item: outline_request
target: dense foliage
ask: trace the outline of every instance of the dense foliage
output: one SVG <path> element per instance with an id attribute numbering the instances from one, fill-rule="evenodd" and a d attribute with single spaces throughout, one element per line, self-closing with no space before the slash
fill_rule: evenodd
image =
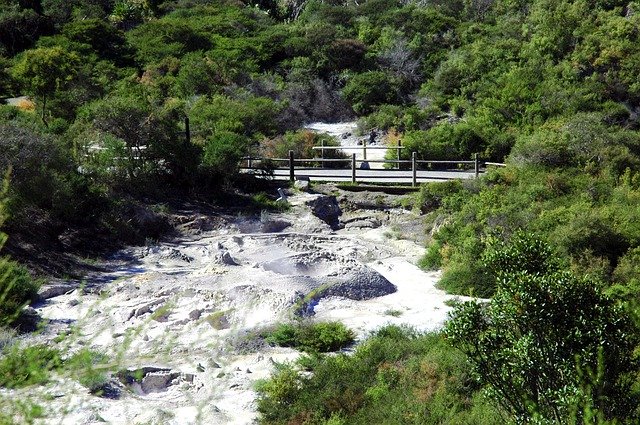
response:
<path id="1" fill-rule="evenodd" d="M 320 353 L 340 350 L 354 342 L 355 336 L 353 332 L 340 322 L 326 322 L 322 323 L 283 323 L 278 325 L 272 330 L 265 333 L 265 340 L 270 343 L 275 345 L 287 347 L 293 347 L 303 351 L 314 353 Z"/>
<path id="2" fill-rule="evenodd" d="M 443 269 L 442 286 L 452 292 L 496 297 L 487 308 L 468 307 L 468 318 L 476 327 L 490 319 L 504 328 L 482 328 L 486 366 L 497 370 L 493 388 L 507 375 L 518 402 L 497 402 L 514 417 L 565 418 L 570 406 L 588 406 L 604 418 L 637 419 L 635 400 L 613 396 L 638 372 L 630 350 L 637 340 L 621 338 L 627 346 L 597 344 L 589 337 L 593 331 L 608 341 L 624 332 L 634 336 L 632 324 L 616 320 L 637 304 L 640 287 L 640 135 L 640 3 L 626 0 L 435 0 L 431 1 L 221 0 L 0 0 L 0 99 L 30 95 L 0 106 L 0 172 L 13 168 L 7 205 L 11 252 L 28 257 L 27 247 L 42 245 L 62 250 L 88 248 L 81 240 L 119 233 L 129 243 L 157 236 L 164 227 L 139 203 L 176 194 L 214 193 L 238 182 L 238 160 L 257 151 L 284 157 L 289 149 L 310 157 L 312 144 L 335 142 L 299 130 L 303 123 L 360 117 L 360 128 L 391 130 L 403 141 L 405 159 L 415 150 L 420 159 L 469 159 L 478 152 L 484 159 L 508 163 L 479 181 L 426 185 L 416 199 L 416 208 L 426 214 L 431 237 L 423 266 Z M 408 370 L 422 378 L 448 362 L 421 364 L 422 350 L 370 365 L 358 376 L 361 357 L 333 357 L 314 363 L 314 375 L 322 376 L 323 365 L 367 379 L 389 370 L 399 379 L 369 391 L 372 384 L 354 379 L 350 406 L 297 391 L 317 384 L 288 370 L 274 379 L 284 386 L 264 399 L 261 408 L 267 421 L 341 421 L 352 414 L 372 423 L 392 421 L 380 411 L 363 413 L 376 397 L 403 397 L 394 385 L 408 378 Z M 536 318 L 545 333 L 558 325 L 557 348 L 531 343 L 539 334 L 513 320 L 514 297 L 545 305 Z M 2 304 L 13 312 L 32 296 L 35 287 L 24 270 L 8 259 L 1 259 L 0 283 L 21 282 L 15 302 Z M 418 387 L 419 397 L 398 401 L 409 416 L 395 415 L 396 421 L 411 420 L 445 408 L 431 403 L 434 392 Z M 585 322 L 563 322 L 554 311 L 573 308 L 577 302 L 585 309 Z M 443 397 L 454 396 L 473 411 L 474 390 L 445 389 Z M 542 386 L 530 386 L 524 372 L 549 369 Z M 558 351 L 566 340 L 561 332 L 582 334 L 571 350 Z M 598 393 L 602 398 L 570 398 L 581 391 Z M 278 411 L 279 398 L 292 396 L 291 406 Z M 472 422 L 442 414 L 433 420 Z M 479 368 L 477 352 L 464 349 Z M 610 365 L 626 358 L 629 369 Z M 443 342 L 427 338 L 429 344 L 442 347 Z M 519 229 L 539 238 L 520 237 Z M 459 334 L 462 348 L 470 341 Z M 513 362 L 504 352 L 519 354 Z"/>
<path id="3" fill-rule="evenodd" d="M 522 423 L 532 420 L 542 423 L 589 423 L 605 419 L 637 419 L 638 393 L 631 390 L 638 364 L 634 350 L 640 341 L 640 333 L 627 314 L 609 298 L 603 295 L 594 280 L 573 276 L 570 272 L 560 271 L 550 248 L 540 240 L 520 232 L 515 235 L 510 243 L 502 246 L 486 257 L 489 267 L 496 271 L 497 292 L 486 306 L 471 301 L 458 306 L 446 327 L 446 333 L 450 341 L 468 355 L 480 382 L 488 386 L 495 401 Z"/>
<path id="4" fill-rule="evenodd" d="M 349 355 L 302 357 L 297 364 L 280 365 L 274 377 L 258 386 L 259 393 L 258 410 L 262 413 L 263 423 L 270 424 L 298 423 L 317 424 L 379 423 L 390 424 L 414 423 L 433 424 L 449 423 L 468 424 L 503 423 L 500 411 L 490 406 L 480 394 L 479 389 L 467 368 L 465 358 L 462 353 L 454 349 L 438 334 L 419 335 L 409 329 L 387 327 L 380 330 Z M 310 373 L 299 373 L 300 369 Z"/>

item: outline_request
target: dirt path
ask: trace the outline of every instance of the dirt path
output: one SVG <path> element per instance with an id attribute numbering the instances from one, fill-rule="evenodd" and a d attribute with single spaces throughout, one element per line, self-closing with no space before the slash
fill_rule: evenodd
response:
<path id="1" fill-rule="evenodd" d="M 379 136 L 374 144 L 369 143 L 369 136 L 356 136 L 357 127 L 357 123 L 355 122 L 333 123 L 315 123 L 307 125 L 305 128 L 312 130 L 319 133 L 324 133 L 334 137 L 339 141 L 342 146 L 355 146 L 362 145 L 362 141 L 366 139 L 368 147 L 374 146 L 375 147 L 384 146 Z M 375 148 L 366 150 L 366 156 L 368 160 L 385 160 L 386 149 L 379 149 Z M 353 148 L 341 149 L 345 154 L 350 155 L 356 153 L 356 160 L 359 162 L 364 159 L 364 150 L 361 146 L 357 148 Z M 384 168 L 382 163 L 369 163 L 370 169 L 382 169 Z"/>

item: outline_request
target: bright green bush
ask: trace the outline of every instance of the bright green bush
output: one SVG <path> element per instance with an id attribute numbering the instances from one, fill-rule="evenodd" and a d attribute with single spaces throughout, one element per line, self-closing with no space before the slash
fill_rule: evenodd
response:
<path id="1" fill-rule="evenodd" d="M 325 323 L 286 323 L 280 324 L 274 329 L 266 334 L 265 339 L 269 343 L 281 346 L 298 348 L 303 351 L 310 352 L 327 352 L 339 350 L 354 342 L 355 334 L 339 322 L 329 322 Z"/>
<path id="2" fill-rule="evenodd" d="M 31 385 L 35 385 L 44 383 L 48 381 L 51 371 L 58 368 L 62 365 L 61 355 L 58 350 L 42 345 L 37 345 L 28 347 L 21 349 L 16 345 L 5 348 L 0 358 L 0 386 L 10 388 L 18 388 Z"/>
<path id="3" fill-rule="evenodd" d="M 237 169 L 240 159 L 248 153 L 249 140 L 245 136 L 229 131 L 219 131 L 207 140 L 204 151 L 203 164 L 211 169 L 213 173 L 227 179 L 233 177 Z"/>

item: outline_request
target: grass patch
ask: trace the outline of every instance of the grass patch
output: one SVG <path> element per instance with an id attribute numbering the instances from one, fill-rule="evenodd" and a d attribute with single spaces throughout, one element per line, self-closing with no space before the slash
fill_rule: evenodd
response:
<path id="1" fill-rule="evenodd" d="M 251 202 L 254 208 L 260 210 L 264 210 L 282 212 L 288 211 L 292 206 L 286 201 L 279 201 L 274 199 L 264 192 L 259 192 L 259 193 L 251 197 Z"/>
<path id="2" fill-rule="evenodd" d="M 227 316 L 228 311 L 217 311 L 207 316 L 205 319 L 213 329 L 219 330 L 228 329 L 230 326 Z"/>
<path id="3" fill-rule="evenodd" d="M 72 377 L 91 392 L 96 393 L 108 380 L 108 358 L 104 354 L 86 349 L 82 349 L 64 362 L 64 369 L 70 373 Z"/>
<path id="4" fill-rule="evenodd" d="M 308 323 L 297 322 L 299 323 L 283 323 L 261 334 L 269 344 L 287 347 L 291 347 L 308 352 L 330 352 L 339 350 L 353 343 L 355 336 L 353 332 L 340 322 Z"/>
<path id="5" fill-rule="evenodd" d="M 103 385 L 107 380 L 107 357 L 103 354 L 87 349 L 83 349 L 64 360 L 60 350 L 54 349 L 41 344 L 27 347 L 20 347 L 16 344 L 5 348 L 0 359 L 0 387 L 11 388 L 20 388 L 33 385 L 40 385 L 48 382 L 52 373 L 56 372 L 67 374 L 91 391 Z"/>
<path id="6" fill-rule="evenodd" d="M 43 345 L 36 345 L 24 348 L 20 348 L 16 345 L 12 345 L 4 350 L 2 358 L 0 358 L 0 387 L 13 388 L 19 388 L 27 386 L 46 383 L 49 379 L 51 370 L 59 369 L 62 365 L 61 354 L 59 350 L 53 349 Z"/>

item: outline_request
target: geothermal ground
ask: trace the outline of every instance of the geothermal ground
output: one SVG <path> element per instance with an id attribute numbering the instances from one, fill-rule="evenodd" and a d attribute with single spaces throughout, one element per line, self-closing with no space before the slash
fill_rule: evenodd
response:
<path id="1" fill-rule="evenodd" d="M 334 197 L 298 192 L 289 198 L 292 207 L 288 212 L 254 217 L 190 214 L 178 217 L 182 236 L 170 242 L 123 250 L 108 263 L 111 271 L 88 276 L 84 282 L 63 281 L 45 287 L 42 296 L 47 299 L 35 307 L 47 324 L 43 332 L 29 338 L 74 350 L 86 348 L 108 354 L 109 381 L 102 387 L 103 397 L 93 395 L 72 376 L 57 376 L 44 387 L 5 391 L 4 395 L 46 406 L 44 423 L 84 424 L 97 423 L 129 424 L 144 423 L 189 424 L 249 424 L 257 421 L 255 381 L 269 376 L 277 362 L 291 361 L 299 355 L 295 350 L 268 346 L 256 333 L 264 327 L 293 319 L 318 321 L 339 320 L 355 331 L 359 339 L 385 324 L 406 324 L 425 331 L 440 328 L 450 309 L 445 303 L 451 297 L 434 287 L 439 275 L 422 271 L 413 264 L 424 251 L 420 243 L 420 218 L 399 208 L 357 209 L 344 194 L 341 204 L 347 211 L 342 214 Z"/>

